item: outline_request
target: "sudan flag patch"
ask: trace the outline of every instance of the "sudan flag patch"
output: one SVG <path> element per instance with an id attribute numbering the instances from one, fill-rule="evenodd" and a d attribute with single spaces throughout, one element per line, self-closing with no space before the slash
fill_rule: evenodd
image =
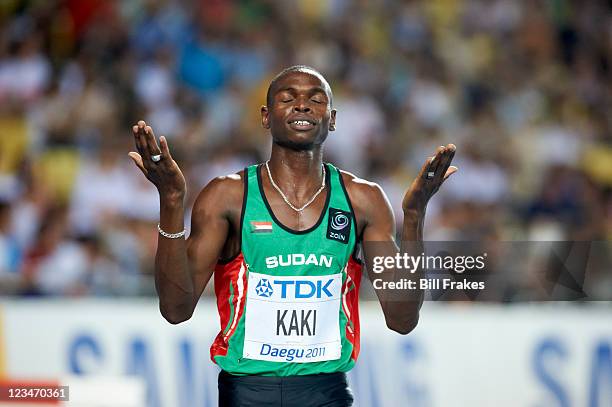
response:
<path id="1" fill-rule="evenodd" d="M 251 226 L 251 232 L 254 233 L 271 233 L 273 230 L 272 222 L 260 221 L 252 221 L 250 222 Z"/>

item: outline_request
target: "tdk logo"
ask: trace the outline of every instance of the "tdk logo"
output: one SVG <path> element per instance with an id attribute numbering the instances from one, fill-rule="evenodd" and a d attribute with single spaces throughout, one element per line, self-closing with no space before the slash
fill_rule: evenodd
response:
<path id="1" fill-rule="evenodd" d="M 274 280 L 273 285 L 280 289 L 280 298 L 284 299 L 289 297 L 298 299 L 317 298 L 330 298 L 334 295 L 328 290 L 333 281 L 331 278 L 327 280 L 308 281 L 310 280 Z M 256 286 L 256 292 L 259 296 L 270 297 L 274 291 L 270 285 L 267 279 L 261 279 Z"/>
<path id="2" fill-rule="evenodd" d="M 273 295 L 273 290 L 268 280 L 266 279 L 261 279 L 256 286 L 255 290 L 258 296 L 265 297 L 267 298 Z"/>
<path id="3" fill-rule="evenodd" d="M 338 241 L 342 243 L 347 244 L 349 239 L 351 226 L 351 213 L 338 209 L 334 208 L 330 208 L 329 211 L 327 233 L 327 238 L 329 239 Z"/>

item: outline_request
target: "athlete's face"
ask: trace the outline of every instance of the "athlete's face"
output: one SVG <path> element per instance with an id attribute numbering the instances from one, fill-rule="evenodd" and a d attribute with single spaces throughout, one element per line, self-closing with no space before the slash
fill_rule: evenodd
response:
<path id="1" fill-rule="evenodd" d="M 312 73 L 301 71 L 296 71 L 287 74 L 278 79 L 271 90 L 270 106 L 262 106 L 261 110 L 263 127 L 270 130 L 274 141 L 279 144 L 296 150 L 308 150 L 323 143 L 327 137 L 329 131 L 335 129 L 335 123 L 336 111 L 331 108 L 331 96 L 324 83 L 320 78 Z"/>

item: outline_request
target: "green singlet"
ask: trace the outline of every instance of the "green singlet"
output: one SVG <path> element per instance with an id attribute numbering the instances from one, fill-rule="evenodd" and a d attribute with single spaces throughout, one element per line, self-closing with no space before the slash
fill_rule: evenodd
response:
<path id="1" fill-rule="evenodd" d="M 234 375 L 290 376 L 349 371 L 353 366 L 359 354 L 359 330 L 358 297 L 361 275 L 361 262 L 354 257 L 358 241 L 354 213 L 339 171 L 330 164 L 324 164 L 326 169 L 327 196 L 323 210 L 314 226 L 304 231 L 293 230 L 280 223 L 273 213 L 263 192 L 262 181 L 262 164 L 245 168 L 244 198 L 241 219 L 241 251 L 235 258 L 217 264 L 214 275 L 214 283 L 221 324 L 221 329 L 211 347 L 211 359 L 222 369 Z"/>

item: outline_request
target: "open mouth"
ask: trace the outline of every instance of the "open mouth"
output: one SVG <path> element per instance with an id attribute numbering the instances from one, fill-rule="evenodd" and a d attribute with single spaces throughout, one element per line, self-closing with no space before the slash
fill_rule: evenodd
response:
<path id="1" fill-rule="evenodd" d="M 290 120 L 288 123 L 291 128 L 298 131 L 306 131 L 311 129 L 315 127 L 316 123 L 314 121 L 303 119 L 298 119 L 296 120 Z"/>

